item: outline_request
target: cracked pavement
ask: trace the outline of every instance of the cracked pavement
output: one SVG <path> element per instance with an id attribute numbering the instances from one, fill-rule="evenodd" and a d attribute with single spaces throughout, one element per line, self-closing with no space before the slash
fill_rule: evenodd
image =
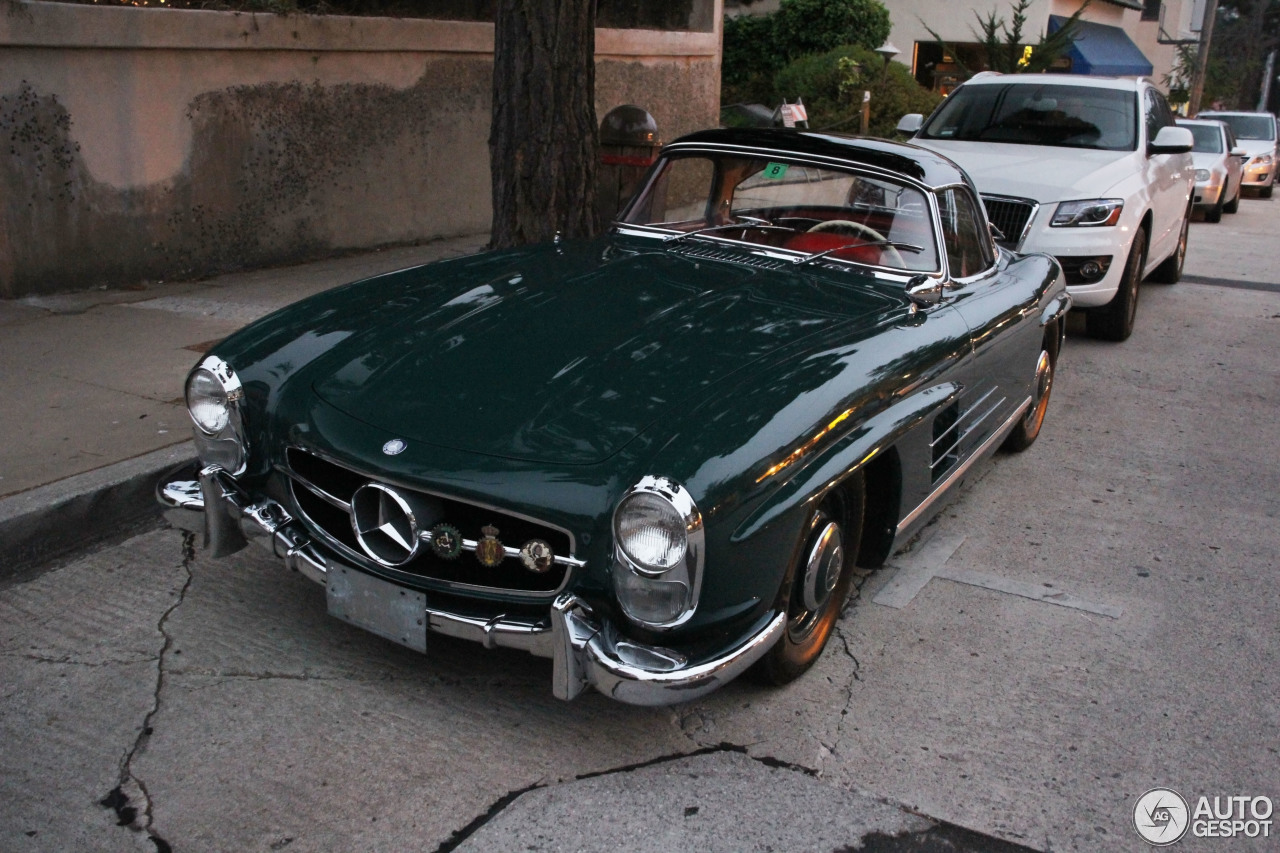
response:
<path id="1" fill-rule="evenodd" d="M 1121 347 L 1069 336 L 1044 433 L 1032 450 L 978 467 L 936 528 L 966 535 L 949 566 L 1057 588 L 1122 610 L 1118 620 L 935 577 L 902 609 L 872 603 L 892 572 L 865 577 L 825 654 L 802 680 L 776 691 L 741 680 L 697 702 L 669 708 L 632 708 L 591 693 L 565 704 L 550 696 L 550 661 L 431 636 L 425 658 L 328 617 L 322 590 L 254 549 L 219 562 L 200 554 L 175 530 L 154 530 L 0 591 L 0 851 L 594 850 L 955 849 L 962 827 L 1039 850 L 1146 850 L 1130 823 L 1135 798 L 1154 786 L 1170 786 L 1186 795 L 1280 795 L 1280 638 L 1276 519 L 1280 517 L 1276 355 L 1280 294 L 1188 284 L 1144 287 L 1137 332 Z M 1187 840 L 1178 850 L 1274 850 L 1274 841 Z M 938 841 L 935 847 L 892 847 L 901 832 Z M 974 850 L 1000 850 L 998 842 L 980 836 Z"/>

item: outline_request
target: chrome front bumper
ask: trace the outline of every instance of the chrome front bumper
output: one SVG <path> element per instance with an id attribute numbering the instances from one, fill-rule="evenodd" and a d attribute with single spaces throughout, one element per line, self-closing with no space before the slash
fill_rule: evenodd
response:
<path id="1" fill-rule="evenodd" d="M 785 614 L 771 611 L 719 656 L 697 662 L 674 650 L 634 643 L 622 636 L 611 622 L 598 616 L 587 603 L 569 592 L 556 597 L 545 619 L 530 621 L 501 615 L 488 620 L 426 607 L 427 625 L 432 632 L 481 643 L 487 648 L 516 648 L 553 661 L 553 694 L 558 698 L 572 700 L 588 686 L 607 696 L 629 704 L 659 706 L 697 699 L 737 677 L 774 645 L 785 631 Z M 204 536 L 204 546 L 216 557 L 229 556 L 253 541 L 283 560 L 286 566 L 323 585 L 329 571 L 341 565 L 316 549 L 302 526 L 279 504 L 268 499 L 252 500 L 223 470 L 215 466 L 200 469 L 194 461 L 159 481 L 156 493 L 167 520 L 176 528 Z"/>

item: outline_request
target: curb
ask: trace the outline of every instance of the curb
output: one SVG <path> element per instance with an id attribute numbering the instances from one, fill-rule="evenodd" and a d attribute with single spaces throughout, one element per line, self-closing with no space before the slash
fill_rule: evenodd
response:
<path id="1" fill-rule="evenodd" d="M 196 456 L 193 443 L 189 441 L 71 477 L 0 500 L 0 587 L 22 581 L 38 574 L 41 567 L 69 554 L 124 532 L 133 531 L 160 519 L 160 508 L 155 499 L 155 483 L 162 473 Z"/>

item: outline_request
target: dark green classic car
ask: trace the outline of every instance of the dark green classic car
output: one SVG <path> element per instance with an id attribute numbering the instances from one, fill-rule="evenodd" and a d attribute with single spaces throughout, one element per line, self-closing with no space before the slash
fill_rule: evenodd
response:
<path id="1" fill-rule="evenodd" d="M 770 683 L 785 683 L 803 673 L 820 654 L 851 591 L 855 565 L 877 565 L 916 532 L 975 461 L 1002 445 L 1019 451 L 1033 442 L 1043 421 L 1070 300 L 1055 260 L 997 249 L 973 185 L 950 160 L 910 145 L 797 131 L 725 130 L 696 133 L 669 145 L 608 235 L 451 260 L 375 277 L 310 298 L 253 324 L 217 345 L 186 380 L 199 460 L 159 483 L 158 496 L 176 526 L 204 533 L 214 556 L 228 556 L 251 539 L 324 588 L 330 614 L 423 652 L 432 632 L 549 657 L 554 695 L 570 700 L 588 686 L 626 703 L 665 704 L 697 698 L 751 667 Z"/>

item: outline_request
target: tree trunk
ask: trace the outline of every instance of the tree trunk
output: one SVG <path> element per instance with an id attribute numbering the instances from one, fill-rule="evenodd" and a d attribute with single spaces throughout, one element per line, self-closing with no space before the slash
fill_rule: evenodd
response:
<path id="1" fill-rule="evenodd" d="M 598 157 L 598 134 L 594 103 L 594 58 L 595 0 L 498 0 L 496 13 L 492 127 L 489 140 L 493 205 L 491 246 L 501 248 L 550 240 L 558 231 L 568 238 L 591 236 L 598 231 L 595 212 L 595 186 Z"/>

